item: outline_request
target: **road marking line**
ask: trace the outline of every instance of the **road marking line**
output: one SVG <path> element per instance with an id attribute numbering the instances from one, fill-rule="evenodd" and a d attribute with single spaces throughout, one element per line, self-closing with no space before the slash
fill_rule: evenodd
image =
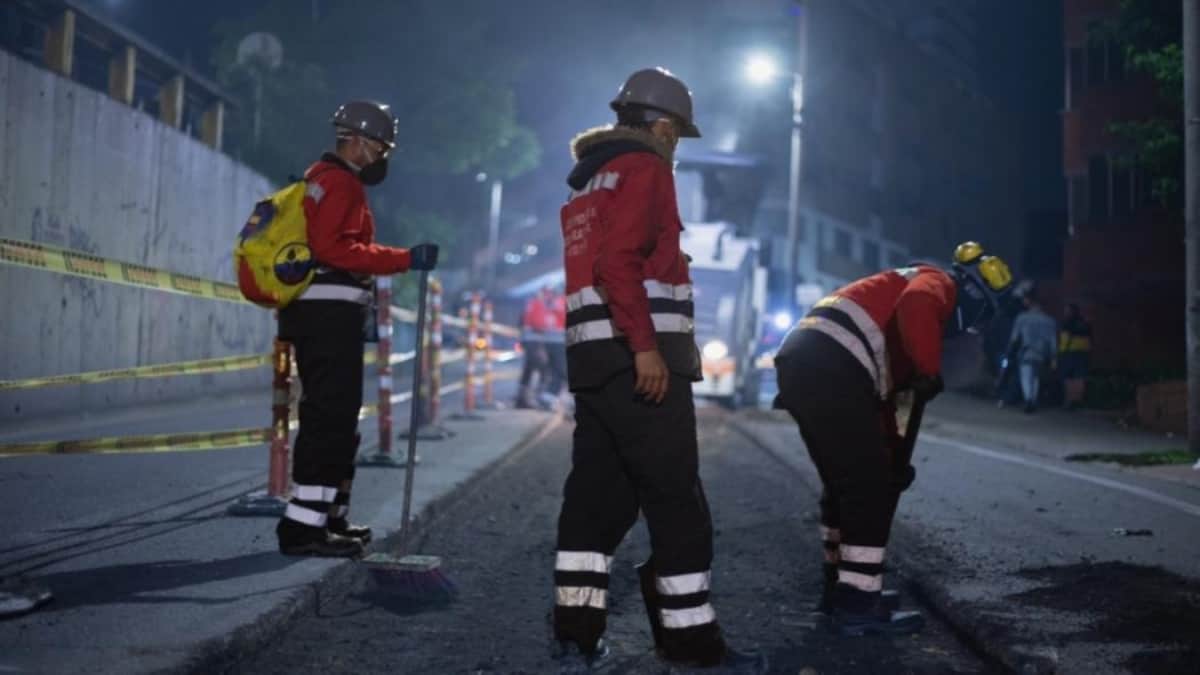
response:
<path id="1" fill-rule="evenodd" d="M 921 439 L 952 447 L 968 453 L 992 459 L 1043 470 L 1054 474 L 1113 489 L 1137 496 L 1164 506 L 1170 507 L 1196 517 L 1200 517 L 1200 506 L 1156 493 L 1152 491 L 1115 480 L 1087 474 L 1040 461 L 1020 457 L 1004 452 L 997 451 L 933 435 L 925 435 Z"/>

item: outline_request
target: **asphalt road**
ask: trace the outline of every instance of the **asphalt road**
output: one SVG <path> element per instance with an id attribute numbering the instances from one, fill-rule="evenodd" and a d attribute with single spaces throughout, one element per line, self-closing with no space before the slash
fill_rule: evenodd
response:
<path id="1" fill-rule="evenodd" d="M 365 579 L 358 589 L 344 596 L 324 599 L 317 612 L 293 625 L 286 636 L 234 670 L 239 673 L 358 672 L 436 673 L 555 673 L 548 651 L 554 536 L 561 486 L 569 466 L 569 425 L 510 460 L 438 520 L 418 550 L 444 556 L 447 575 L 460 587 L 460 596 L 452 605 L 423 609 L 395 602 Z M 731 644 L 768 653 L 773 672 L 868 673 L 987 673 L 986 666 L 935 620 L 918 637 L 841 640 L 826 631 L 811 614 L 819 588 L 820 547 L 816 539 L 815 496 L 796 472 L 729 427 L 726 412 L 709 409 L 701 413 L 702 471 L 714 516 L 716 535 L 713 601 Z M 668 671 L 651 653 L 651 641 L 632 566 L 648 556 L 648 536 L 640 522 L 617 553 L 612 583 L 609 633 L 615 656 L 605 672 L 656 673 Z"/>
<path id="2" fill-rule="evenodd" d="M 1055 458 L 1050 446 L 1074 441 L 1063 434 L 1047 435 L 1026 450 L 952 436 L 935 425 L 921 436 L 915 456 L 918 480 L 901 501 L 892 546 L 902 568 L 938 597 L 940 606 L 981 641 L 990 654 L 1002 656 L 1009 665 L 1037 672 L 1080 673 L 1200 673 L 1200 489 L 1110 467 L 1068 462 Z M 786 462 L 816 483 L 816 479 L 794 424 L 763 412 L 743 412 L 739 417 Z M 1015 413 L 993 423 L 1019 425 L 1025 418 Z M 1003 428 L 987 430 L 1002 440 Z"/>

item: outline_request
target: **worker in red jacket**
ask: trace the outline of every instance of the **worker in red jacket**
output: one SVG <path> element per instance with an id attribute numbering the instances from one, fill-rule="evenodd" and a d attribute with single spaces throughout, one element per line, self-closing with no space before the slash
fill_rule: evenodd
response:
<path id="1" fill-rule="evenodd" d="M 571 145 L 577 162 L 567 181 L 572 191 L 561 211 L 567 296 L 566 339 L 568 385 L 575 398 L 576 414 L 572 469 L 566 480 L 558 530 L 555 581 L 554 633 L 563 659 L 590 666 L 603 657 L 609 577 L 614 551 L 642 512 L 652 535 L 652 558 L 638 570 L 654 639 L 661 655 L 671 662 L 704 666 L 760 661 L 727 648 L 709 600 L 713 526 L 699 476 L 696 425 L 691 385 L 702 378 L 694 333 L 692 292 L 687 261 L 680 248 L 680 222 L 671 167 L 678 138 L 700 136 L 693 121 L 691 95 L 684 83 L 664 69 L 647 69 L 630 75 L 612 103 L 618 125 L 585 131 Z"/>
<path id="2" fill-rule="evenodd" d="M 567 306 L 565 293 L 559 288 L 547 288 L 545 304 L 547 311 L 545 319 L 543 335 L 547 361 L 546 376 L 542 385 L 543 395 L 549 397 L 551 405 L 558 406 L 566 383 L 566 366 L 565 337 Z"/>
<path id="3" fill-rule="evenodd" d="M 319 268 L 306 292 L 279 312 L 279 336 L 293 345 L 303 393 L 299 406 L 299 429 L 294 446 L 292 497 L 276 529 L 280 551 L 289 555 L 351 557 L 360 554 L 371 535 L 369 528 L 349 524 L 348 513 L 358 441 L 357 424 L 362 401 L 364 328 L 372 305 L 373 276 L 434 269 L 438 250 L 435 244 L 423 244 L 407 249 L 374 244 L 375 225 L 363 187 L 380 183 L 386 177 L 388 156 L 395 144 L 396 122 L 387 106 L 372 101 L 352 101 L 338 108 L 332 119 L 336 134 L 336 151 L 326 154 L 306 171 L 307 192 L 304 202 L 309 247 Z"/>
<path id="4" fill-rule="evenodd" d="M 872 275 L 849 284 L 817 303 L 785 338 L 775 358 L 779 389 L 776 406 L 787 410 L 795 420 L 825 489 L 820 500 L 825 579 L 820 610 L 833 615 L 832 626 L 844 635 L 915 632 L 923 625 L 918 612 L 900 612 L 881 594 L 885 549 L 900 493 L 910 485 L 915 474 L 909 462 L 893 461 L 902 441 L 896 422 L 896 392 L 910 389 L 921 402 L 930 400 L 942 390 L 941 363 L 943 336 L 970 331 L 988 320 L 1012 285 L 1009 270 L 1000 258 L 985 256 L 979 244 L 969 242 L 958 247 L 951 270 L 919 264 Z"/>
<path id="5" fill-rule="evenodd" d="M 536 393 L 532 387 L 532 381 L 535 374 L 539 376 L 539 386 L 544 385 L 549 360 L 545 340 L 545 330 L 550 318 L 550 308 L 547 303 L 548 289 L 542 288 L 527 301 L 522 316 L 522 326 L 521 343 L 524 353 L 524 357 L 515 404 L 516 408 L 537 408 Z"/>

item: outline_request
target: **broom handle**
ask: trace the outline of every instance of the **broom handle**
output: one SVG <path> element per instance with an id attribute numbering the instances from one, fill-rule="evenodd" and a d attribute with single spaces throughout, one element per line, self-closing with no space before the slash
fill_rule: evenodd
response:
<path id="1" fill-rule="evenodd" d="M 419 275 L 418 304 L 416 327 L 416 340 L 413 363 L 412 392 L 410 400 L 410 422 L 408 435 L 407 460 L 405 474 L 404 498 L 400 539 L 400 555 L 407 555 L 411 524 L 410 518 L 416 458 L 416 445 L 420 415 L 424 337 L 429 270 L 422 270 Z"/>

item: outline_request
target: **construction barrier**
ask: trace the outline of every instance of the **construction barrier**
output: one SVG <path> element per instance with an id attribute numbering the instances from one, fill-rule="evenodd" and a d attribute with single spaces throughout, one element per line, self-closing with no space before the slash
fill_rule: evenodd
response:
<path id="1" fill-rule="evenodd" d="M 290 418 L 290 394 L 294 368 L 289 344 L 276 340 L 272 355 L 243 355 L 62 375 L 0 381 L 0 391 L 99 383 L 130 379 L 232 372 L 272 365 L 272 425 L 268 428 L 146 435 L 77 440 L 0 444 L 0 457 L 42 454 L 143 453 L 206 450 L 250 446 L 266 442 L 270 444 L 268 487 L 244 505 L 249 511 L 278 509 L 289 490 L 289 433 L 298 427 Z M 249 305 L 235 285 L 118 261 L 50 245 L 0 238 L 0 263 L 146 289 Z M 479 337 L 480 294 L 473 294 L 469 319 L 446 318 L 446 324 L 469 329 L 466 349 L 442 354 L 441 285 L 435 283 L 433 323 L 429 368 L 431 387 L 428 395 L 429 423 L 436 423 L 441 395 L 463 389 L 470 400 L 467 412 L 475 409 L 475 362 Z M 390 305 L 391 278 L 377 279 L 377 300 L 380 340 L 376 352 L 364 354 L 364 363 L 379 363 L 379 400 L 395 404 L 410 399 L 411 393 L 392 394 L 391 366 L 414 359 L 414 352 L 392 353 L 392 319 L 412 323 L 417 319 L 414 311 Z M 493 350 L 491 340 L 493 334 L 519 337 L 517 328 L 492 324 L 490 302 L 485 327 L 484 400 L 491 396 Z M 379 415 L 380 454 L 391 454 L 391 406 L 363 406 L 359 418 Z M 467 380 L 441 387 L 441 365 L 466 359 Z M 499 360 L 515 358 L 515 352 L 507 352 Z"/>
<path id="2" fill-rule="evenodd" d="M 490 410 L 496 410 L 502 407 L 495 399 L 494 390 L 494 368 L 495 354 L 493 338 L 494 330 L 494 307 L 492 301 L 488 300 L 484 302 L 482 319 L 483 327 L 483 336 L 480 343 L 483 354 L 483 389 L 481 407 Z"/>
<path id="3" fill-rule="evenodd" d="M 463 410 L 452 417 L 457 420 L 477 421 L 484 419 L 476 411 L 476 361 L 479 350 L 478 342 L 480 338 L 479 327 L 479 322 L 481 311 L 481 293 L 473 292 L 470 297 L 469 308 L 461 308 L 460 313 L 460 318 L 466 325 L 467 330 L 465 343 L 466 357 L 466 369 L 463 383 L 464 389 Z"/>
<path id="4" fill-rule="evenodd" d="M 378 335 L 377 351 L 379 364 L 378 369 L 378 401 L 389 401 L 392 394 L 392 376 L 391 365 L 392 343 L 392 319 L 390 311 L 392 281 L 390 277 L 379 277 L 376 282 L 376 292 Z M 382 406 L 378 412 L 378 442 L 376 458 L 392 462 L 391 406 Z"/>
<path id="5" fill-rule="evenodd" d="M 428 361 L 428 377 L 423 380 L 429 382 L 428 403 L 422 423 L 427 426 L 436 426 L 440 411 L 441 364 L 442 365 L 441 355 L 443 344 L 442 319 L 442 288 L 440 283 L 436 278 L 430 281 L 430 311 L 431 327 L 429 340 Z"/>

